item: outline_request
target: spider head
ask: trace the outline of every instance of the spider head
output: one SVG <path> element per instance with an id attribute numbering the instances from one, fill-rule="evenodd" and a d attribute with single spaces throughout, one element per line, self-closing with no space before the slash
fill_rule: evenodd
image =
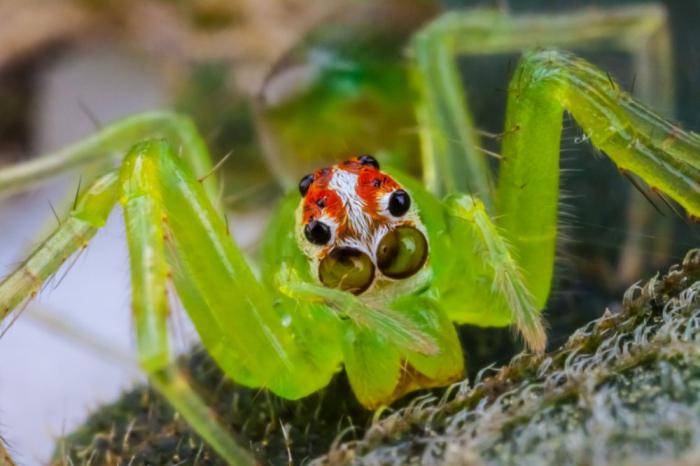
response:
<path id="1" fill-rule="evenodd" d="M 372 156 L 364 155 L 319 170 L 302 178 L 298 186 L 302 197 L 296 220 L 296 235 L 298 243 L 310 262 L 313 272 L 323 285 L 360 294 L 372 289 L 396 286 L 397 282 L 404 282 L 425 268 L 429 250 L 425 229 L 409 193 L 390 176 L 380 171 L 378 162 Z"/>

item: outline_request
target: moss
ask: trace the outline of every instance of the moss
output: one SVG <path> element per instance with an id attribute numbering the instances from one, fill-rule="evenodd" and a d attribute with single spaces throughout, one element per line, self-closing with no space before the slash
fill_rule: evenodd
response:
<path id="1" fill-rule="evenodd" d="M 669 272 L 628 290 L 618 311 L 607 313 L 576 331 L 562 347 L 542 356 L 519 354 L 497 371 L 483 371 L 476 377 L 448 389 L 415 396 L 395 411 L 386 412 L 376 422 L 355 403 L 346 381 L 340 376 L 324 391 L 298 402 L 284 401 L 264 392 L 242 389 L 225 380 L 201 350 L 182 360 L 210 404 L 254 452 L 272 464 L 303 463 L 313 460 L 316 464 L 520 464 L 667 464 L 675 458 L 682 465 L 700 458 L 700 307 L 697 296 L 700 288 L 700 252 L 691 250 L 681 266 L 672 267 Z M 74 464 L 222 464 L 160 397 L 147 387 L 139 387 L 125 394 L 121 400 L 94 413 L 82 428 L 63 439 L 55 461 L 69 459 Z"/>
<path id="2" fill-rule="evenodd" d="M 361 408 L 355 401 L 346 382 L 339 378 L 323 391 L 298 402 L 285 401 L 266 392 L 239 387 L 224 378 L 212 361 L 203 350 L 197 350 L 182 359 L 183 369 L 189 372 L 206 401 L 238 435 L 241 441 L 259 456 L 277 464 L 287 464 L 288 449 L 294 452 L 294 458 L 313 457 L 323 453 L 335 438 L 338 432 L 356 424 L 364 424 L 370 414 Z M 174 463 L 215 465 L 224 464 L 189 428 L 182 418 L 176 415 L 164 399 L 150 387 L 140 386 L 124 394 L 116 403 L 103 407 L 92 415 L 81 428 L 61 441 L 57 449 L 56 463 L 63 463 L 67 458 L 74 464 L 170 464 Z"/>

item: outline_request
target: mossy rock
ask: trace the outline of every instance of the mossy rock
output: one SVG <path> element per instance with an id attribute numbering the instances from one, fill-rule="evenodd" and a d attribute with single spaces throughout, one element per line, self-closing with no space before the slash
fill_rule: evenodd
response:
<path id="1" fill-rule="evenodd" d="M 484 370 L 476 377 L 445 390 L 423 393 L 403 401 L 403 407 L 374 416 L 358 407 L 342 374 L 327 389 L 299 402 L 284 401 L 267 393 L 238 387 L 224 379 L 203 350 L 184 358 L 182 363 L 217 414 L 261 460 L 274 464 L 302 463 L 376 465 L 386 464 L 557 465 L 695 464 L 700 461 L 700 257 L 700 251 L 690 251 L 681 265 L 672 267 L 669 272 L 629 289 L 617 312 L 606 311 L 602 317 L 577 330 L 562 347 L 542 356 L 520 354 L 499 370 Z M 125 394 L 120 400 L 95 412 L 80 429 L 61 441 L 55 457 L 57 464 L 148 464 L 223 464 L 154 391 L 147 387 L 139 387 Z"/>

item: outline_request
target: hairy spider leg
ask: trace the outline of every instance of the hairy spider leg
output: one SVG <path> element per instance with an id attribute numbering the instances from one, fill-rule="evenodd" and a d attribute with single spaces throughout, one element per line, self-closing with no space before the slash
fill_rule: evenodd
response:
<path id="1" fill-rule="evenodd" d="M 555 250 L 560 172 L 559 168 L 560 140 L 563 112 L 568 111 L 588 136 L 594 146 L 607 154 L 620 169 L 633 173 L 654 189 L 658 189 L 680 204 L 692 216 L 700 216 L 700 137 L 668 122 L 623 92 L 607 75 L 584 60 L 556 50 L 535 50 L 525 53 L 509 87 L 497 203 L 499 224 L 517 252 L 519 261 L 538 308 L 543 306 L 549 294 Z"/>
<path id="2" fill-rule="evenodd" d="M 34 297 L 40 290 L 44 282 L 55 273 L 58 269 L 73 253 L 86 246 L 97 230 L 104 225 L 109 214 L 117 201 L 118 189 L 118 174 L 113 171 L 101 177 L 85 190 L 75 207 L 48 238 L 36 248 L 20 267 L 0 282 L 0 322 L 28 297 Z"/>
<path id="3" fill-rule="evenodd" d="M 192 389 L 188 382 L 172 365 L 168 341 L 167 318 L 169 311 L 167 288 L 169 269 L 165 246 L 167 232 L 165 228 L 168 216 L 160 184 L 164 177 L 177 175 L 165 172 L 161 166 L 164 157 L 172 156 L 168 146 L 161 142 L 147 142 L 136 145 L 125 160 L 120 176 L 120 201 L 123 206 L 130 257 L 132 284 L 132 301 L 137 345 L 140 362 L 153 384 L 188 421 L 193 428 L 231 464 L 255 464 L 250 454 L 236 444 L 228 431 L 220 426 L 209 409 Z"/>
<path id="4" fill-rule="evenodd" d="M 189 117 L 170 112 L 149 112 L 128 117 L 106 126 L 95 133 L 82 140 L 51 153 L 20 163 L 8 166 L 3 166 L 0 170 L 0 199 L 30 189 L 55 176 L 74 169 L 91 169 L 90 173 L 100 175 L 112 169 L 120 163 L 124 155 L 137 141 L 152 137 L 166 137 L 175 144 L 189 169 L 199 176 L 211 173 L 212 165 L 208 150 L 193 122 Z M 41 247 L 45 252 L 35 254 L 25 264 L 34 263 L 39 271 L 45 265 L 50 270 L 54 260 L 64 261 L 67 257 L 63 248 L 71 245 L 60 243 L 71 236 L 67 234 L 74 229 L 85 231 L 73 233 L 82 235 L 84 246 L 95 232 L 90 226 L 73 217 L 81 209 L 75 209 L 66 223 Z M 222 210 L 216 176 L 208 176 L 202 183 L 212 203 Z M 10 310 L 20 303 L 0 299 L 0 303 L 8 303 Z M 105 183 L 107 179 L 95 184 L 92 189 L 96 189 Z M 48 276 L 38 276 L 38 284 L 42 283 Z M 9 282 L 4 289 L 13 290 Z M 0 308 L 0 318 L 4 316 L 4 309 Z M 34 277 L 23 277 L 23 281 Z"/>
<path id="5" fill-rule="evenodd" d="M 431 191 L 439 195 L 456 192 L 478 195 L 490 213 L 495 214 L 495 192 L 492 172 L 483 153 L 479 135 L 475 129 L 472 116 L 466 104 L 468 96 L 462 81 L 457 58 L 461 56 L 481 56 L 491 54 L 518 53 L 528 48 L 544 45 L 582 50 L 616 50 L 630 55 L 632 59 L 635 92 L 643 101 L 664 112 L 666 116 L 673 116 L 674 97 L 671 41 L 665 9 L 657 5 L 637 5 L 553 15 L 509 15 L 490 10 L 455 11 L 440 16 L 414 36 L 410 49 L 413 60 L 413 78 L 421 98 L 416 108 L 420 129 L 425 183 Z M 671 227 L 672 218 L 659 218 L 645 197 L 632 191 L 628 208 L 629 225 L 619 263 L 619 279 L 623 284 L 637 278 L 643 263 L 653 262 L 650 257 L 645 258 L 646 236 L 639 234 L 642 229 L 652 230 L 655 237 L 668 238 Z"/>
<path id="6" fill-rule="evenodd" d="M 453 217 L 452 221 L 463 221 L 475 245 L 475 250 L 483 263 L 488 264 L 492 272 L 491 291 L 501 295 L 512 319 L 530 349 L 536 352 L 544 352 L 547 339 L 545 329 L 539 314 L 539 310 L 534 304 L 532 295 L 525 282 L 517 259 L 513 256 L 512 247 L 499 228 L 491 218 L 482 202 L 478 198 L 464 194 L 451 194 L 444 201 L 448 214 Z M 496 314 L 498 309 L 489 309 L 490 313 Z"/>
<path id="7" fill-rule="evenodd" d="M 192 121 L 187 117 L 169 112 L 149 112 L 129 117 L 105 127 L 85 139 L 47 155 L 20 164 L 4 167 L 0 171 L 0 198 L 31 188 L 60 173 L 78 168 L 91 169 L 96 173 L 112 170 L 107 174 L 99 177 L 86 189 L 82 191 L 68 216 L 50 236 L 38 246 L 19 268 L 0 282 L 0 322 L 25 299 L 34 297 L 43 285 L 74 252 L 87 246 L 88 242 L 105 221 L 119 197 L 119 173 L 111 168 L 118 164 L 132 145 L 139 140 L 157 136 L 166 137 L 175 144 L 184 163 L 193 174 L 205 175 L 211 172 L 212 165 L 207 148 Z M 177 397 L 181 403 L 173 403 L 186 417 L 196 430 L 226 458 L 243 460 L 247 456 L 228 436 L 228 432 L 215 424 L 204 405 L 185 384 L 182 376 L 168 368 L 151 374 L 151 380 L 172 403 Z M 219 188 L 215 175 L 201 181 L 210 203 L 220 209 Z"/>
<path id="8" fill-rule="evenodd" d="M 453 270 L 437 278 L 443 293 L 443 303 L 452 320 L 480 325 L 506 325 L 514 322 L 533 349 L 541 349 L 543 344 L 536 336 L 541 334 L 531 316 L 546 304 L 552 280 L 557 232 L 560 142 L 563 112 L 568 111 L 591 139 L 593 145 L 608 155 L 620 169 L 633 173 L 654 189 L 661 191 L 684 207 L 689 215 L 697 217 L 700 211 L 700 137 L 668 122 L 620 90 L 608 76 L 584 60 L 567 53 L 551 50 L 533 50 L 525 53 L 510 85 L 496 205 L 495 224 L 490 225 L 486 207 L 472 198 L 454 196 L 446 198 L 445 205 L 451 220 L 449 234 L 456 245 L 473 245 L 473 252 L 454 249 L 444 262 L 453 261 Z M 491 303 L 484 293 L 484 277 L 489 279 L 495 292 Z"/>
<path id="9" fill-rule="evenodd" d="M 132 259 L 134 313 L 140 361 L 154 386 L 180 411 L 202 437 L 232 464 L 255 464 L 250 454 L 237 445 L 226 429 L 220 426 L 207 407 L 198 397 L 189 385 L 188 381 L 171 365 L 166 337 L 166 320 L 167 312 L 165 290 L 166 275 L 157 250 L 153 244 L 147 245 L 135 240 L 130 242 L 134 255 Z M 104 223 L 119 197 L 119 177 L 117 172 L 112 172 L 100 178 L 83 193 L 76 207 L 49 238 L 34 252 L 20 268 L 0 283 L 0 322 L 9 314 L 10 310 L 27 298 L 35 296 L 44 281 L 54 274 L 70 255 L 87 245 L 88 241 Z M 138 210 L 142 210 L 141 215 L 149 209 L 142 202 L 133 201 L 141 206 L 129 206 L 131 236 L 162 243 L 163 237 L 156 238 L 157 225 L 161 224 L 161 217 L 154 223 L 148 223 L 153 219 L 139 215 Z"/>
<path id="10" fill-rule="evenodd" d="M 670 43 L 665 12 L 661 7 L 649 5 L 553 16 L 510 16 L 487 11 L 452 12 L 438 18 L 414 36 L 411 46 L 414 79 L 421 97 L 416 109 L 423 151 L 425 185 L 434 193 L 465 192 L 478 196 L 483 203 L 472 200 L 466 203 L 480 207 L 472 212 L 488 212 L 498 222 L 493 228 L 466 227 L 455 221 L 450 235 L 466 244 L 476 244 L 476 256 L 497 261 L 485 269 L 461 275 L 463 292 L 446 293 L 450 317 L 457 321 L 485 325 L 504 325 L 502 305 L 522 304 L 519 309 L 511 309 L 510 321 L 532 322 L 527 296 L 513 292 L 524 287 L 511 285 L 524 278 L 532 308 L 541 309 L 548 298 L 554 271 L 559 179 L 559 149 L 563 109 L 570 110 L 596 147 L 608 153 L 621 169 L 627 169 L 683 205 L 691 215 L 695 215 L 696 176 L 694 167 L 698 140 L 630 99 L 606 75 L 579 59 L 578 65 L 587 70 L 563 72 L 568 55 L 555 52 L 539 52 L 550 57 L 535 66 L 529 52 L 510 83 L 507 119 L 503 135 L 502 158 L 497 189 L 493 189 L 493 176 L 481 152 L 479 138 L 469 111 L 457 63 L 458 56 L 515 52 L 544 43 L 593 50 L 607 46 L 631 54 L 636 71 L 636 86 L 643 98 L 665 109 L 672 110 Z M 474 218 L 452 198 L 446 206 L 451 216 L 474 223 Z M 490 277 L 497 295 L 490 304 L 481 284 L 484 276 Z M 463 254 L 463 270 L 482 267 Z M 493 255 L 491 246 L 503 238 L 504 254 Z M 510 282 L 498 279 L 499 269 L 512 271 Z M 573 100 L 564 90 L 579 87 L 581 98 Z M 627 143 L 639 147 L 622 148 L 616 133 Z M 654 166 L 644 163 L 645 158 L 658 161 Z M 569 80 L 568 85 L 552 83 L 557 80 Z M 646 147 L 638 146 L 644 139 L 651 143 Z M 639 202 L 629 208 L 640 210 Z M 586 89 L 590 95 L 584 106 Z M 466 285 L 472 278 L 476 285 Z M 547 77 L 553 73 L 561 78 Z"/>
<path id="11" fill-rule="evenodd" d="M 421 97 L 416 109 L 420 130 L 425 185 L 436 195 L 460 192 L 478 195 L 490 211 L 494 205 L 493 176 L 486 163 L 478 133 L 474 127 L 473 118 L 466 104 L 468 97 L 462 81 L 457 59 L 461 56 L 480 56 L 492 54 L 519 53 L 525 49 L 545 45 L 583 50 L 615 49 L 633 54 L 637 87 L 644 97 L 653 99 L 652 105 L 671 110 L 673 100 L 671 50 L 665 10 L 657 5 L 638 5 L 554 15 L 510 15 L 491 10 L 454 11 L 441 15 L 414 35 L 410 45 L 414 81 Z"/>
<path id="12" fill-rule="evenodd" d="M 81 195 L 74 210 L 24 264 L 0 283 L 0 317 L 5 318 L 14 307 L 37 293 L 46 279 L 53 275 L 71 254 L 82 248 L 103 224 L 118 200 L 123 205 L 132 272 L 132 295 L 137 345 L 141 364 L 154 385 L 216 451 L 232 464 L 253 464 L 251 456 L 238 446 L 228 430 L 220 426 L 183 376 L 174 368 L 168 345 L 166 320 L 168 315 L 167 284 L 171 273 L 177 291 L 206 348 L 228 376 L 243 384 L 268 388 L 287 398 L 298 398 L 325 386 L 341 361 L 337 321 L 326 308 L 312 303 L 291 303 L 296 316 L 286 321 L 273 306 L 273 297 L 255 278 L 234 242 L 228 237 L 226 226 L 200 182 L 190 172 L 186 162 L 163 140 L 152 140 L 137 145 L 128 153 L 120 170 L 102 176 Z M 305 317 L 307 312 L 327 313 L 313 321 Z"/>
<path id="13" fill-rule="evenodd" d="M 295 399 L 313 392 L 325 385 L 336 370 L 340 360 L 336 318 L 327 310 L 318 308 L 311 303 L 285 302 L 278 300 L 273 292 L 257 280 L 234 241 L 228 235 L 225 222 L 210 203 L 200 184 L 164 142 L 149 142 L 148 149 L 137 160 L 147 160 L 155 166 L 154 177 L 144 183 L 163 204 L 163 229 L 167 254 L 176 289 L 196 327 L 207 350 L 229 376 L 238 382 L 248 386 L 265 387 L 286 398 Z M 300 332 L 311 333 L 316 330 L 316 337 L 301 338 Z M 315 320 L 309 318 L 307 312 L 318 313 Z"/>
<path id="14" fill-rule="evenodd" d="M 148 112 L 128 117 L 106 126 L 90 136 L 64 148 L 22 163 L 2 167 L 0 171 L 0 198 L 29 189 L 45 180 L 67 171 L 79 168 L 93 167 L 97 173 L 101 173 L 121 162 L 124 155 L 136 142 L 149 138 L 160 137 L 168 139 L 178 150 L 192 172 L 199 176 L 207 175 L 212 169 L 212 164 L 206 145 L 191 119 L 183 115 L 170 112 Z M 208 177 L 203 183 L 208 194 L 215 205 L 219 206 L 219 188 L 216 177 Z"/>

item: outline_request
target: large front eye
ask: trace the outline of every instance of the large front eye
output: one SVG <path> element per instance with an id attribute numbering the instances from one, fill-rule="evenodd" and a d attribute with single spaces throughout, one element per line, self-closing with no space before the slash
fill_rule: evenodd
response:
<path id="1" fill-rule="evenodd" d="M 319 265 L 319 276 L 320 280 L 325 286 L 351 292 L 355 294 L 359 294 L 366 290 L 371 284 L 374 278 L 374 266 L 369 256 L 358 250 L 353 248 L 344 247 L 334 249 L 323 259 Z"/>
<path id="2" fill-rule="evenodd" d="M 421 269 L 427 259 L 428 253 L 428 244 L 424 235 L 418 230 L 412 227 L 402 226 L 391 231 L 384 236 L 379 244 L 377 251 L 377 265 L 381 272 L 388 277 L 397 279 L 406 278 L 414 274 Z"/>

